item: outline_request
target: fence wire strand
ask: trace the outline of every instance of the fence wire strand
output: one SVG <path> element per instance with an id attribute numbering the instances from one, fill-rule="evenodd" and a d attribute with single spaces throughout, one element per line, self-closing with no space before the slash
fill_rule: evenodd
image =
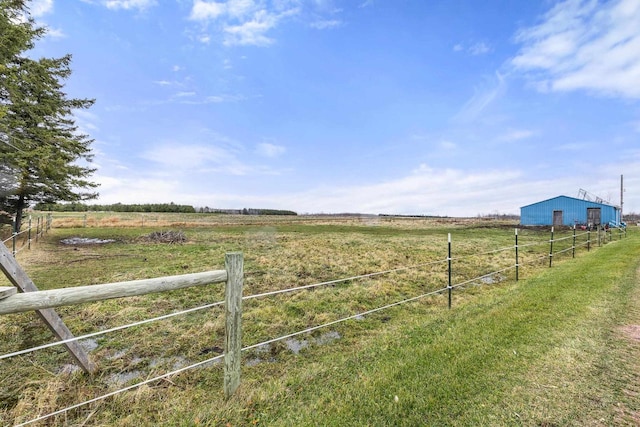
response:
<path id="1" fill-rule="evenodd" d="M 169 372 L 79 403 L 16 425 L 24 426 L 56 416 L 92 403 L 100 401 L 116 395 L 139 387 L 213 362 L 225 358 L 223 354 Z M 379 307 L 289 334 L 268 340 L 242 348 L 241 351 L 246 351 L 341 323 L 366 316 L 380 311 L 446 292 L 448 287 L 436 290 Z M 90 338 L 108 333 L 205 309 L 223 305 L 224 300 L 213 303 L 165 315 L 80 336 L 0 356 L 0 360 L 58 345 Z M 448 258 L 414 266 L 396 268 L 380 272 L 372 273 L 296 287 L 247 296 L 241 299 L 246 300 L 275 295 L 339 283 L 359 279 L 377 276 L 447 262 Z M 450 260 L 459 260 L 473 256 L 481 256 L 517 248 L 522 248 L 546 244 L 550 242 L 564 240 L 575 237 L 573 235 L 564 238 L 556 239 L 545 242 L 538 242 L 498 249 L 478 254 L 456 258 Z M 485 274 L 450 286 L 453 289 L 499 274 L 527 263 L 523 261 L 517 265 L 513 265 L 500 270 Z M 530 263 L 547 259 L 555 254 L 550 253 L 534 258 Z M 575 246 L 554 253 L 558 254 L 571 250 L 575 250 Z M 12 240 L 14 236 L 2 242 L 5 243 Z M 590 244 L 590 240 L 581 244 L 582 245 Z"/>
<path id="2" fill-rule="evenodd" d="M 433 265 L 446 262 L 448 260 L 444 259 L 445 260 L 440 260 L 408 267 L 401 267 L 384 271 L 355 276 L 307 285 L 273 291 L 253 295 L 244 297 L 241 299 L 246 300 L 281 294 L 323 286 L 325 286 L 352 280 L 366 278 L 412 269 Z"/>
<path id="3" fill-rule="evenodd" d="M 224 301 L 221 301 L 213 303 L 164 315 L 128 324 L 115 327 L 101 331 L 94 332 L 88 334 L 67 339 L 50 343 L 35 347 L 1 355 L 0 360 L 9 358 L 31 352 L 68 343 L 78 341 L 106 334 L 112 332 L 138 326 L 156 321 L 163 320 L 173 317 L 201 310 L 210 308 L 224 304 Z"/>
<path id="4" fill-rule="evenodd" d="M 516 268 L 516 267 L 517 266 L 513 265 L 503 269 L 470 279 L 460 283 L 451 286 L 452 289 L 463 286 L 467 284 L 475 282 L 481 280 L 485 278 L 490 277 L 503 272 Z"/>
<path id="5" fill-rule="evenodd" d="M 47 419 L 53 416 L 62 414 L 74 409 L 90 404 L 138 387 L 163 379 L 206 364 L 211 363 L 224 357 L 224 355 L 219 355 L 209 359 L 195 363 L 191 365 L 177 369 L 173 371 L 140 382 L 123 388 L 71 406 L 65 408 L 16 425 L 18 427 L 27 425 Z"/>

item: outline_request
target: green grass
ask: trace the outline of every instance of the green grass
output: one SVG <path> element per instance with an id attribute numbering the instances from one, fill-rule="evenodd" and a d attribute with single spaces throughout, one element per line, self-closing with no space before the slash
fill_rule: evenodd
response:
<path id="1" fill-rule="evenodd" d="M 639 233 L 630 231 L 628 238 L 587 252 L 581 248 L 573 261 L 570 253 L 555 258 L 552 270 L 545 267 L 544 246 L 521 255 L 533 259 L 542 254 L 544 262 L 523 269 L 518 284 L 509 272 L 500 284 L 455 290 L 453 310 L 446 310 L 446 295 L 440 295 L 328 328 L 301 338 L 313 343 L 295 355 L 282 344 L 271 347 L 267 355 L 253 351 L 244 360 L 260 357 L 264 362 L 243 368 L 243 383 L 231 401 L 223 400 L 221 366 L 197 369 L 55 418 L 53 425 L 80 424 L 89 417 L 88 425 L 372 425 L 615 425 L 621 405 L 635 412 L 639 405 L 623 393 L 631 378 L 623 377 L 628 359 L 617 357 L 630 349 L 615 328 L 628 322 L 629 308 L 636 304 Z M 108 228 L 56 229 L 34 250 L 21 258 L 36 283 L 43 289 L 174 274 L 221 268 L 225 251 L 243 250 L 246 260 L 246 294 L 339 278 L 445 258 L 447 233 L 453 233 L 454 257 L 493 250 L 513 244 L 513 230 L 448 224 L 412 229 L 404 224 L 277 224 L 262 226 L 234 224 L 184 229 L 190 241 L 184 245 L 152 244 L 139 239 L 156 228 Z M 222 346 L 223 319 L 214 311 L 206 311 L 100 338 L 92 356 L 101 368 L 97 378 L 57 372 L 68 359 L 62 350 L 47 350 L 2 363 L 9 374 L 0 380 L 1 424 L 54 410 L 118 388 L 109 382 L 116 374 L 139 370 L 146 378 L 167 371 L 180 357 L 193 362 L 213 355 L 199 353 L 212 346 Z M 437 268 L 404 272 L 289 295 L 245 302 L 244 341 L 247 345 L 349 315 L 446 285 L 446 269 Z M 221 299 L 221 288 L 209 287 L 58 309 L 74 333 L 87 332 Z M 50 337 L 37 319 L 26 314 L 0 317 L 1 352 L 49 341 Z M 455 266 L 458 280 L 514 261 L 509 251 L 503 256 L 471 257 Z M 67 236 L 114 238 L 118 243 L 94 247 L 61 247 L 57 242 Z M 322 345 L 311 342 L 327 332 L 337 332 L 341 338 Z M 522 239 L 549 239 L 547 234 L 524 230 Z"/>

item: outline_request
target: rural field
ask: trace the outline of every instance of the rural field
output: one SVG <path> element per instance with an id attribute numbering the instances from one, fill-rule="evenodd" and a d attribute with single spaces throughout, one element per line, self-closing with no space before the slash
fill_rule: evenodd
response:
<path id="1" fill-rule="evenodd" d="M 28 250 L 19 251 L 17 259 L 40 290 L 124 281 L 224 269 L 225 253 L 241 251 L 244 255 L 244 296 L 330 282 L 308 289 L 244 300 L 242 341 L 245 347 L 275 340 L 243 352 L 242 383 L 231 399 L 224 399 L 222 363 L 216 360 L 38 421 L 35 425 L 331 426 L 502 425 L 552 426 L 557 425 L 637 425 L 640 421 L 640 388 L 640 231 L 632 226 L 625 234 L 614 231 L 606 236 L 567 229 L 555 230 L 554 247 L 550 248 L 550 229 L 519 229 L 518 278 L 516 282 L 515 222 L 478 219 L 304 216 L 275 217 L 192 214 L 104 214 L 54 214 L 53 228 Z M 224 346 L 224 307 L 216 306 L 82 340 L 99 371 L 91 377 L 76 368 L 63 348 L 56 346 L 0 360 L 0 425 L 20 424 L 220 355 Z M 224 300 L 224 284 L 210 285 L 56 309 L 71 331 L 78 336 Z M 52 342 L 53 336 L 34 313 L 0 315 L 0 356 Z M 448 308 L 448 235 L 451 239 L 452 306 Z"/>

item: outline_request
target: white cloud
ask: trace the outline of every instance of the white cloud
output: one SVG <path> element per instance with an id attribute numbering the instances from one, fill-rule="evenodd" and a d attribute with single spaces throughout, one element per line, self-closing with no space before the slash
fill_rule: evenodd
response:
<path id="1" fill-rule="evenodd" d="M 120 9 L 127 10 L 137 9 L 140 10 L 144 10 L 157 4 L 156 0 L 105 0 L 104 5 L 109 9 L 116 10 Z"/>
<path id="2" fill-rule="evenodd" d="M 198 40 L 203 43 L 210 43 L 212 39 L 211 35 L 206 31 L 209 31 L 208 24 L 215 24 L 212 31 L 219 33 L 225 46 L 239 45 L 267 46 L 276 41 L 267 34 L 280 24 L 283 20 L 300 12 L 298 2 L 290 1 L 275 1 L 268 4 L 262 1 L 248 0 L 229 0 L 225 2 L 195 0 L 189 18 L 202 24 L 203 32 Z"/>
<path id="3" fill-rule="evenodd" d="M 488 53 L 492 50 L 490 46 L 483 42 L 478 42 L 480 43 L 476 43 L 469 48 L 469 52 L 473 55 L 482 55 Z"/>
<path id="4" fill-rule="evenodd" d="M 195 0 L 190 16 L 190 19 L 198 21 L 203 21 L 215 19 L 222 15 L 226 12 L 226 6 L 224 3 L 201 1 L 203 0 Z"/>
<path id="5" fill-rule="evenodd" d="M 245 45 L 266 46 L 273 43 L 273 39 L 269 38 L 266 34 L 269 30 L 276 26 L 279 18 L 275 15 L 271 14 L 264 10 L 261 10 L 254 15 L 253 19 L 238 25 L 229 25 L 224 28 L 225 36 L 224 45 Z"/>
<path id="6" fill-rule="evenodd" d="M 592 144 L 586 143 L 567 143 L 569 144 L 564 144 L 553 147 L 554 151 L 560 151 L 579 152 L 583 152 L 592 150 Z"/>
<path id="7" fill-rule="evenodd" d="M 477 42 L 467 47 L 463 43 L 459 43 L 453 46 L 453 52 L 460 52 L 465 51 L 470 54 L 475 56 L 482 55 L 486 54 L 492 51 L 493 49 L 490 45 L 484 42 Z"/>
<path id="8" fill-rule="evenodd" d="M 182 103 L 186 104 L 197 105 L 212 104 L 216 104 L 230 102 L 239 102 L 247 98 L 242 95 L 238 95 L 225 94 L 221 95 L 214 95 L 208 96 L 202 99 L 192 100 L 183 100 Z"/>
<path id="9" fill-rule="evenodd" d="M 227 9 L 227 13 L 232 17 L 240 19 L 250 14 L 256 10 L 259 6 L 252 0 L 229 0 L 226 4 Z"/>
<path id="10" fill-rule="evenodd" d="M 31 15 L 35 18 L 39 18 L 46 14 L 51 12 L 53 9 L 53 0 L 34 0 L 28 5 Z"/>
<path id="11" fill-rule="evenodd" d="M 66 35 L 62 29 L 47 27 L 46 37 L 57 39 L 65 38 L 67 36 Z"/>
<path id="12" fill-rule="evenodd" d="M 193 171 L 214 166 L 218 167 L 222 165 L 236 165 L 237 161 L 234 153 L 224 148 L 207 145 L 191 145 L 167 144 L 154 147 L 141 154 L 143 158 L 160 164 L 165 168 L 175 171 Z"/>
<path id="13" fill-rule="evenodd" d="M 269 143 L 259 143 L 256 149 L 256 153 L 262 156 L 270 158 L 274 158 L 278 157 L 283 154 L 286 150 L 285 146 L 281 146 Z"/>
<path id="14" fill-rule="evenodd" d="M 446 140 L 439 142 L 440 149 L 447 151 L 451 151 L 457 149 L 457 144 L 454 143 L 454 142 Z"/>
<path id="15" fill-rule="evenodd" d="M 343 25 L 343 22 L 339 20 L 319 20 L 321 21 L 316 21 L 310 24 L 311 27 L 314 28 L 322 30 L 323 29 L 330 29 L 339 27 Z"/>
<path id="16" fill-rule="evenodd" d="M 476 89 L 475 93 L 456 115 L 453 121 L 464 122 L 470 122 L 476 119 L 498 98 L 506 91 L 506 83 L 505 79 L 500 73 L 496 72 L 495 79 L 490 79 L 484 88 Z"/>
<path id="17" fill-rule="evenodd" d="M 515 129 L 511 130 L 498 138 L 501 141 L 505 141 L 509 142 L 521 140 L 530 138 L 536 133 L 532 131 L 524 129 Z"/>
<path id="18" fill-rule="evenodd" d="M 188 97 L 192 97 L 196 95 L 196 92 L 191 91 L 187 92 L 183 92 L 177 92 L 174 96 L 174 97 L 179 98 Z"/>
<path id="19" fill-rule="evenodd" d="M 576 0 L 567 0 L 555 5 L 544 17 L 540 24 L 520 31 L 515 40 L 522 45 L 520 53 L 510 61 L 514 69 L 529 73 L 539 90 L 558 91 L 587 90 L 601 95 L 631 98 L 640 98 L 640 87 L 637 83 L 640 79 L 640 3 L 636 0 L 613 0 L 608 2 Z"/>

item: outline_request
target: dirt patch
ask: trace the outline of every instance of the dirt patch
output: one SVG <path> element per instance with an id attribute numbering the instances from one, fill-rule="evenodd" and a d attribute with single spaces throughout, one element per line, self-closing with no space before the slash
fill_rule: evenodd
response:
<path id="1" fill-rule="evenodd" d="M 635 341 L 640 341 L 640 325 L 626 325 L 619 328 L 623 336 L 628 339 Z"/>
<path id="2" fill-rule="evenodd" d="M 161 243 L 178 244 L 188 241 L 183 231 L 157 231 L 147 235 L 142 238 L 146 241 L 157 243 Z"/>

